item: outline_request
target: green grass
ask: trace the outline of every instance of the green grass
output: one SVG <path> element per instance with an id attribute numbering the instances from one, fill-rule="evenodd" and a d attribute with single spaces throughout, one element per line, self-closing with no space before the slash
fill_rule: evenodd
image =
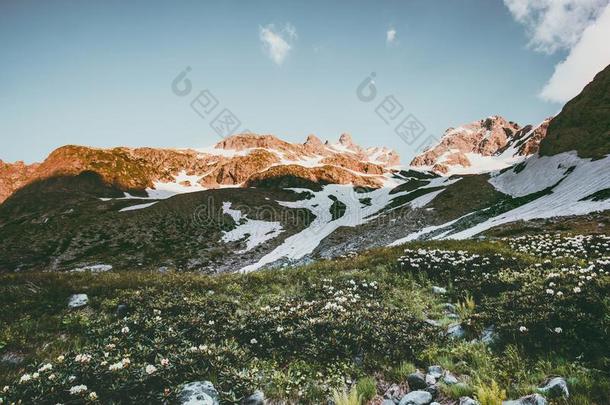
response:
<path id="1" fill-rule="evenodd" d="M 375 379 L 371 377 L 362 377 L 357 381 L 356 388 L 358 395 L 361 397 L 362 401 L 367 402 L 373 399 L 373 398 L 377 393 L 377 383 Z"/>

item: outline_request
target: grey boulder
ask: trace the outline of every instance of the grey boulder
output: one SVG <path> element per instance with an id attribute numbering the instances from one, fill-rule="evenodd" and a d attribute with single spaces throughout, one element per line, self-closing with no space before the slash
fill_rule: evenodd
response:
<path id="1" fill-rule="evenodd" d="M 454 324 L 448 327 L 447 334 L 450 338 L 456 339 L 460 339 L 464 337 L 466 333 L 463 327 L 459 324 Z"/>
<path id="2" fill-rule="evenodd" d="M 263 392 L 259 390 L 258 390 L 253 393 L 253 394 L 246 398 L 242 401 L 242 405 L 264 405 L 265 403 L 265 396 Z"/>
<path id="3" fill-rule="evenodd" d="M 453 385 L 458 383 L 458 379 L 451 373 L 450 372 L 446 372 L 443 378 L 443 382 L 448 385 Z"/>
<path id="4" fill-rule="evenodd" d="M 490 326 L 485 328 L 482 333 L 480 339 L 483 343 L 488 344 L 493 344 L 497 337 L 495 330 L 494 324 Z"/>
<path id="5" fill-rule="evenodd" d="M 547 405 L 546 399 L 542 396 L 538 394 L 532 394 L 534 395 L 529 395 L 516 400 L 503 401 L 502 405 Z"/>
<path id="6" fill-rule="evenodd" d="M 431 403 L 433 398 L 431 394 L 425 391 L 417 390 L 418 391 L 413 391 L 403 397 L 398 405 L 427 405 Z"/>
<path id="7" fill-rule="evenodd" d="M 447 290 L 445 288 L 437 286 L 433 286 L 432 288 L 432 292 L 436 294 L 446 294 L 447 292 Z"/>
<path id="8" fill-rule="evenodd" d="M 459 403 L 459 405 L 480 405 L 480 403 L 476 400 L 473 399 L 469 397 L 461 397 Z"/>
<path id="9" fill-rule="evenodd" d="M 547 397 L 552 398 L 564 397 L 569 398 L 569 392 L 567 384 L 565 380 L 561 377 L 556 377 L 549 380 L 543 387 L 539 387 L 539 391 L 547 396 Z"/>
<path id="10" fill-rule="evenodd" d="M 74 294 L 69 297 L 68 302 L 68 307 L 74 309 L 82 307 L 87 305 L 88 303 L 88 298 L 87 294 Z"/>
<path id="11" fill-rule="evenodd" d="M 422 373 L 418 371 L 417 371 L 413 373 L 412 373 L 407 376 L 407 382 L 409 386 L 410 390 L 414 390 L 425 389 L 428 385 L 426 381 L 426 376 Z"/>
<path id="12" fill-rule="evenodd" d="M 435 379 L 439 379 L 443 374 L 443 369 L 441 366 L 437 365 L 433 365 L 433 366 L 428 367 L 428 374 L 435 378 Z"/>
<path id="13" fill-rule="evenodd" d="M 179 403 L 183 405 L 220 405 L 219 396 L 217 391 L 211 382 L 207 381 L 198 381 L 185 384 L 182 389 L 179 396 Z"/>

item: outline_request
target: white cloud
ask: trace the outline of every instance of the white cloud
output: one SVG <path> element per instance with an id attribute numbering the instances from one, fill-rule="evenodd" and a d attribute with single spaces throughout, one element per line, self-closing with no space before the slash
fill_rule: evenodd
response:
<path id="1" fill-rule="evenodd" d="M 580 40 L 571 50 L 566 59 L 555 67 L 555 71 L 541 92 L 541 97 L 549 101 L 566 102 L 578 94 L 587 83 L 591 81 L 596 74 L 610 64 L 610 48 L 609 44 L 610 38 L 610 4 L 595 23 L 591 25 L 584 31 Z"/>
<path id="2" fill-rule="evenodd" d="M 555 102 L 565 102 L 577 95 L 587 83 L 593 79 L 594 75 L 610 63 L 610 50 L 607 45 L 610 34 L 610 0 L 503 0 L 515 20 L 525 26 L 530 40 L 528 45 L 536 51 L 551 54 L 561 50 L 568 51 L 566 59 L 555 67 L 555 72 L 544 87 L 540 95 L 543 99 Z"/>
<path id="3" fill-rule="evenodd" d="M 292 48 L 292 44 L 297 37 L 297 35 L 295 27 L 288 23 L 280 30 L 276 30 L 273 23 L 263 27 L 259 27 L 259 37 L 267 54 L 276 64 L 281 65 L 284 61 Z"/>
<path id="4" fill-rule="evenodd" d="M 397 32 L 394 28 L 390 28 L 386 33 L 386 42 L 388 45 L 394 43 L 396 39 Z"/>
<path id="5" fill-rule="evenodd" d="M 535 50 L 551 54 L 559 50 L 571 49 L 579 40 L 584 30 L 598 18 L 608 4 L 610 0 L 503 0 L 515 19 L 526 27 L 530 40 L 529 45 Z"/>

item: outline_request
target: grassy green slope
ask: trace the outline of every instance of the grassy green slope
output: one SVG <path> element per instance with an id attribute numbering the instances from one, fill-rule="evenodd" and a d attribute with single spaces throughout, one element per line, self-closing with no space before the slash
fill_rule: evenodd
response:
<path id="1" fill-rule="evenodd" d="M 580 94 L 566 104 L 559 115 L 550 122 L 546 136 L 540 144 L 540 155 L 547 156 L 569 151 L 577 150 L 579 157 L 600 158 L 610 153 L 610 65 L 596 75 L 593 81 L 586 86 Z"/>
<path id="2" fill-rule="evenodd" d="M 102 201 L 96 196 L 101 195 L 117 197 L 123 194 L 106 186 L 94 173 L 77 176 L 46 180 L 29 186 L 21 190 L 0 206 L 0 271 L 36 269 L 70 269 L 84 264 L 105 263 L 124 268 L 153 267 L 165 266 L 183 269 L 213 268 L 230 263 L 229 258 L 235 251 L 243 248 L 243 243 L 221 243 L 222 232 L 235 227 L 233 219 L 222 212 L 223 202 L 232 202 L 232 209 L 238 209 L 250 219 L 281 222 L 284 232 L 269 243 L 276 243 L 305 227 L 314 219 L 309 210 L 291 209 L 279 205 L 276 201 L 295 201 L 303 196 L 289 191 L 273 191 L 258 189 L 221 189 L 180 195 L 161 201 L 146 209 L 120 213 L 121 208 L 151 202 L 147 200 L 118 200 Z M 248 253 L 254 256 L 262 254 L 261 246 Z"/>
<path id="3" fill-rule="evenodd" d="M 23 354 L 26 358 L 24 365 L 0 367 L 0 384 L 10 386 L 4 396 L 11 400 L 24 399 L 26 403 L 53 403 L 74 400 L 66 391 L 71 385 L 84 384 L 104 402 L 174 403 L 181 383 L 209 378 L 220 391 L 224 403 L 234 403 L 259 388 L 271 399 L 307 403 L 323 403 L 332 395 L 332 390 L 368 375 L 380 395 L 390 383 L 402 383 L 412 369 L 438 363 L 455 373 L 464 384 L 458 388 L 441 385 L 441 402 L 467 393 L 474 396 L 497 383 L 511 398 L 532 392 L 549 375 L 566 376 L 572 394 L 568 402 L 557 400 L 555 404 L 607 404 L 610 387 L 607 373 L 610 357 L 606 343 L 610 308 L 610 269 L 595 269 L 596 277 L 581 286 L 582 294 L 573 292 L 581 273 L 570 274 L 559 269 L 581 267 L 607 253 L 599 239 L 591 239 L 575 257 L 547 260 L 550 251 L 533 256 L 538 251 L 526 242 L 482 242 L 466 241 L 424 242 L 408 245 L 411 251 L 399 262 L 404 248 L 378 249 L 350 259 L 318 262 L 307 267 L 236 275 L 207 276 L 188 273 L 164 273 L 131 271 L 96 274 L 37 273 L 0 275 L 0 351 Z M 53 365 L 54 381 L 44 375 L 33 382 L 18 384 L 17 379 L 25 372 L 31 372 L 47 361 Z M 91 303 L 82 310 L 67 310 L 66 301 L 72 293 L 88 293 Z M 464 340 L 451 340 L 441 333 L 452 322 L 462 322 L 466 335 Z M 493 323 L 497 337 L 493 345 L 470 342 Z M 563 290 L 563 297 L 545 294 L 551 273 L 557 290 Z M 129 368 L 111 372 L 108 366 L 129 357 Z M 449 319 L 445 303 L 457 304 L 458 320 Z M 86 364 L 75 362 L 76 354 L 91 354 L 92 360 Z M 115 315 L 118 304 L 127 304 L 127 319 Z M 448 288 L 446 295 L 432 294 L 432 284 Z M 153 375 L 143 372 L 147 364 L 158 367 Z M 556 246 L 574 246 L 566 242 L 550 240 Z M 56 361 L 58 355 L 66 355 L 64 362 Z M 161 366 L 161 359 L 169 359 L 169 365 Z M 425 319 L 438 320 L 437 327 Z"/>

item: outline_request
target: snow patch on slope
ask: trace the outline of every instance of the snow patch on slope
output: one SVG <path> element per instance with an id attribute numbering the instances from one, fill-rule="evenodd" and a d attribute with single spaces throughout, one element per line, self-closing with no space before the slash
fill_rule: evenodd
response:
<path id="1" fill-rule="evenodd" d="M 447 232 L 437 235 L 432 239 L 462 239 L 469 238 L 496 226 L 517 221 L 576 215 L 584 215 L 592 212 L 610 210 L 610 199 L 595 201 L 586 198 L 599 191 L 610 188 L 610 155 L 598 160 L 584 159 L 578 158 L 576 152 L 567 152 L 549 157 L 532 156 L 524 162 L 525 168 L 518 173 L 513 169 L 500 174 L 496 173 L 490 180 L 491 184 L 500 191 L 515 197 L 521 197 L 553 187 L 550 192 L 530 202 L 461 231 L 448 235 Z M 451 228 L 460 218 L 441 225 L 422 229 L 392 243 L 394 245 L 417 239 L 443 228 Z"/>
<path id="2" fill-rule="evenodd" d="M 496 172 L 489 181 L 498 191 L 515 197 L 519 197 L 543 190 L 554 185 L 560 180 L 566 176 L 570 167 L 586 164 L 577 156 L 576 152 L 568 152 L 557 155 L 532 158 L 523 163 L 524 167 L 521 171 L 517 172 L 513 169 L 500 174 Z"/>
<path id="3" fill-rule="evenodd" d="M 552 183 L 553 180 L 561 178 L 557 171 L 552 173 L 553 166 L 563 171 L 566 164 L 577 164 L 575 169 L 566 175 L 559 185 L 553 188 L 551 193 L 522 206 L 490 219 L 471 228 L 449 236 L 453 239 L 465 239 L 496 226 L 510 222 L 535 219 L 575 215 L 584 215 L 592 212 L 610 209 L 610 200 L 598 201 L 587 200 L 583 199 L 598 191 L 610 188 L 610 156 L 593 162 L 589 159 L 579 159 L 574 151 L 550 157 L 541 173 L 545 173 L 545 179 L 538 182 L 539 191 L 544 189 L 546 184 Z M 514 186 L 511 191 L 519 192 L 523 195 L 524 190 Z M 543 159 L 529 159 L 533 161 Z M 546 175 L 548 169 L 549 176 Z M 578 164 L 575 159 L 579 160 Z"/>
<path id="4" fill-rule="evenodd" d="M 223 213 L 230 215 L 236 223 L 236 228 L 230 231 L 226 231 L 221 239 L 224 242 L 231 242 L 238 241 L 246 237 L 246 248 L 237 252 L 238 254 L 246 252 L 263 243 L 278 236 L 284 230 L 279 222 L 273 222 L 249 219 L 241 214 L 240 210 L 231 209 L 232 202 L 223 202 Z M 242 219 L 246 222 L 240 223 Z"/>
<path id="5" fill-rule="evenodd" d="M 119 212 L 125 212 L 143 209 L 147 208 L 157 203 L 159 201 L 153 201 L 155 202 L 141 204 L 130 206 L 119 210 Z"/>
<path id="6" fill-rule="evenodd" d="M 403 195 L 409 194 L 409 190 L 390 195 L 391 190 L 400 184 L 394 179 L 386 178 L 384 186 L 380 188 L 367 193 L 357 193 L 352 185 L 327 185 L 321 191 L 313 193 L 314 197 L 309 199 L 292 202 L 277 202 L 285 207 L 294 208 L 302 208 L 310 210 L 315 216 L 314 221 L 305 229 L 298 233 L 287 238 L 282 244 L 255 263 L 241 269 L 240 272 L 251 272 L 282 259 L 297 260 L 313 252 L 320 242 L 340 227 L 354 227 L 368 222 L 377 218 L 380 211 L 387 206 L 394 199 Z M 330 208 L 334 201 L 328 197 L 333 196 L 347 206 L 344 215 L 337 219 L 333 220 Z M 434 196 L 427 196 L 427 201 L 422 200 L 417 202 L 413 201 L 418 206 L 423 206 L 430 202 L 440 192 L 433 192 Z M 439 178 L 438 184 L 456 182 L 456 179 Z M 363 207 L 360 198 L 370 198 L 370 205 Z M 290 188 L 296 192 L 313 192 L 308 189 Z"/>
<path id="7" fill-rule="evenodd" d="M 197 182 L 204 176 L 188 175 L 185 171 L 181 171 L 174 179 L 172 182 L 155 182 L 153 189 L 150 188 L 146 189 L 149 199 L 166 199 L 178 194 L 188 193 L 207 190 Z"/>

